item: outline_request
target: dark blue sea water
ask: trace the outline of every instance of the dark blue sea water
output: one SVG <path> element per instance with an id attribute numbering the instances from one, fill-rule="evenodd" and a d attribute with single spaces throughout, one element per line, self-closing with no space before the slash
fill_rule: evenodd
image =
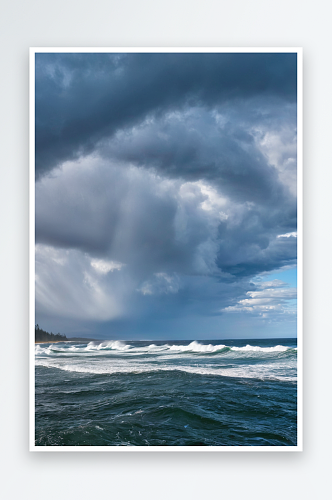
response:
<path id="1" fill-rule="evenodd" d="M 185 341 L 153 342 L 133 341 L 69 342 L 36 345 L 36 373 L 35 446 L 295 446 L 297 442 L 297 348 L 296 339 L 255 340 Z"/>

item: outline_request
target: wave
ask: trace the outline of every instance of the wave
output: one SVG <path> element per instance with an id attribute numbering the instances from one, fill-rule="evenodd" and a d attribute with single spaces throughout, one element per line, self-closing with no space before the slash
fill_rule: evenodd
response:
<path id="1" fill-rule="evenodd" d="M 137 374 L 176 371 L 199 375 L 207 375 L 228 377 L 237 378 L 245 378 L 265 380 L 270 380 L 296 382 L 298 377 L 290 375 L 288 370 L 277 370 L 273 365 L 255 366 L 249 367 L 215 368 L 210 366 L 206 367 L 202 366 L 166 365 L 140 364 L 129 364 L 116 366 L 103 364 L 104 365 L 94 364 L 95 365 L 68 364 L 60 363 L 53 359 L 51 360 L 40 359 L 36 361 L 36 366 L 43 366 L 47 368 L 55 368 L 66 371 L 79 373 L 100 375 L 133 374 Z"/>
<path id="2" fill-rule="evenodd" d="M 241 347 L 221 345 L 215 345 L 209 344 L 207 345 L 198 343 L 197 341 L 193 341 L 187 346 L 179 345 L 175 345 L 169 346 L 170 350 L 186 352 L 213 353 L 221 351 L 248 352 L 260 352 L 264 353 L 283 352 L 287 351 L 292 348 L 285 346 L 279 345 L 271 347 L 266 347 L 252 346 L 248 344 L 245 346 Z"/>
<path id="3" fill-rule="evenodd" d="M 100 342 L 48 344 L 36 345 L 35 350 L 36 365 L 73 372 L 91 374 L 133 374 L 174 371 L 200 375 L 215 375 L 227 377 L 246 378 L 252 378 L 266 380 L 296 381 L 296 348 L 282 345 L 276 345 L 268 347 L 245 345 L 240 347 L 221 344 L 214 345 L 193 341 L 187 344 L 154 344 L 126 343 L 116 340 Z"/>
<path id="4" fill-rule="evenodd" d="M 89 342 L 85 349 L 89 351 L 100 350 L 115 350 L 124 351 L 130 349 L 131 346 L 127 344 L 123 344 L 123 342 L 119 341 L 115 340 L 117 341 L 106 341 L 99 344 L 97 344 L 94 342 Z"/>
<path id="5" fill-rule="evenodd" d="M 189 354 L 191 353 L 200 355 L 223 354 L 231 353 L 238 354 L 259 355 L 278 353 L 289 353 L 296 352 L 297 348 L 279 345 L 268 347 L 253 346 L 249 344 L 241 347 L 233 346 L 229 346 L 222 344 L 215 345 L 211 344 L 203 344 L 196 341 L 192 341 L 187 345 L 167 344 L 157 345 L 153 343 L 145 346 L 137 346 L 124 343 L 118 340 L 111 340 L 98 343 L 94 342 L 90 342 L 87 344 L 68 344 L 70 343 L 43 345 L 36 344 L 35 349 L 36 357 L 45 355 L 50 356 L 55 355 L 105 355 L 112 354 L 112 352 L 126 355 L 156 355 L 161 354 L 172 355 Z"/>
<path id="6" fill-rule="evenodd" d="M 234 346 L 230 348 L 232 351 L 253 352 L 263 352 L 267 353 L 272 352 L 285 352 L 292 348 L 290 348 L 286 346 L 279 345 L 271 347 L 266 347 L 252 346 L 248 344 L 249 345 L 247 345 L 243 347 L 236 347 Z"/>
<path id="7" fill-rule="evenodd" d="M 187 346 L 183 345 L 174 345 L 168 346 L 169 350 L 174 351 L 188 352 L 207 353 L 214 353 L 225 349 L 227 347 L 224 345 L 217 345 L 207 344 L 209 345 L 201 344 L 195 340 L 188 345 Z"/>

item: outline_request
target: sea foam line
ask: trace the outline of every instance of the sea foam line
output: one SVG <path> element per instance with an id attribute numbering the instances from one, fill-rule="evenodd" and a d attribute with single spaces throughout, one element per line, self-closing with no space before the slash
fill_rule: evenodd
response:
<path id="1" fill-rule="evenodd" d="M 232 368 L 225 369 L 221 368 L 213 368 L 197 367 L 178 365 L 169 366 L 143 365 L 133 365 L 124 367 L 118 366 L 112 366 L 102 367 L 97 365 L 93 366 L 85 366 L 64 364 L 58 363 L 52 360 L 41 360 L 36 361 L 36 366 L 43 366 L 47 368 L 55 368 L 66 371 L 71 372 L 91 374 L 101 375 L 126 374 L 137 374 L 158 372 L 171 371 L 178 371 L 200 375 L 213 375 L 236 378 L 244 378 L 296 382 L 297 376 L 288 376 L 280 374 L 272 373 L 276 367 L 270 367 L 265 365 L 261 367 L 257 366 L 253 367 L 241 368 L 236 369 Z"/>

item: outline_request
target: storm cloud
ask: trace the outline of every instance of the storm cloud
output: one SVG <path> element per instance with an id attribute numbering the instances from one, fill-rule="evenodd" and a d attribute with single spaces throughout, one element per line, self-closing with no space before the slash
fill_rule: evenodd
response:
<path id="1" fill-rule="evenodd" d="M 216 104 L 258 96 L 262 100 L 296 102 L 296 54 L 145 54 L 36 54 L 36 169 L 37 175 L 55 166 L 60 162 L 94 151 L 100 140 L 113 134 L 121 128 L 139 123 L 148 116 L 160 115 L 168 111 L 187 108 L 195 105 L 213 108 Z"/>
<path id="2" fill-rule="evenodd" d="M 268 330 L 269 323 L 282 324 L 287 335 L 294 331 L 294 315 L 287 312 L 295 296 L 286 283 L 281 290 L 275 280 L 269 289 L 258 285 L 256 278 L 296 264 L 296 107 L 296 54 L 284 53 L 184 54 L 53 54 L 39 53 L 36 59 L 36 317 L 65 333 L 118 334 L 130 339 L 130 334 L 165 336 L 168 329 L 181 338 L 188 337 L 190 331 L 207 338 L 218 335 L 223 328 L 230 332 L 246 318 L 256 329 L 258 320 Z"/>

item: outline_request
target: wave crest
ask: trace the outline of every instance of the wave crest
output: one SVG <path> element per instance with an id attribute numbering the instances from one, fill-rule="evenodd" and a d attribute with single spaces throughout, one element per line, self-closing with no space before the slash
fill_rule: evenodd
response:
<path id="1" fill-rule="evenodd" d="M 96 351 L 105 350 L 117 350 L 122 351 L 130 349 L 131 346 L 120 341 L 116 340 L 114 341 L 107 341 L 97 344 L 94 342 L 89 342 L 85 349 L 85 350 L 89 351 L 93 351 L 98 350 Z"/>
<path id="2" fill-rule="evenodd" d="M 273 352 L 284 352 L 291 348 L 285 346 L 279 345 L 271 347 L 266 347 L 252 346 L 248 344 L 247 346 L 241 347 L 232 346 L 230 349 L 233 351 L 252 352 L 266 352 L 264 353 Z"/>
<path id="3" fill-rule="evenodd" d="M 169 350 L 174 351 L 188 352 L 207 353 L 214 353 L 222 350 L 226 348 L 226 346 L 222 344 L 218 345 L 207 344 L 209 345 L 201 344 L 195 340 L 188 345 L 187 346 L 183 345 L 173 345 L 169 346 Z"/>
<path id="4" fill-rule="evenodd" d="M 168 372 L 173 372 L 175 371 L 188 373 L 194 375 L 202 375 L 219 376 L 237 378 L 242 378 L 296 382 L 297 378 L 295 374 L 288 373 L 288 370 L 274 370 L 272 366 L 239 367 L 227 368 L 208 366 L 202 366 L 164 365 L 160 366 L 145 364 L 130 364 L 126 365 L 122 364 L 117 365 L 93 364 L 88 365 L 74 364 L 66 364 L 53 360 L 40 359 L 36 362 L 36 366 L 42 366 L 46 368 L 56 368 L 64 371 L 80 373 L 100 375 L 105 374 L 109 375 L 128 374 L 136 374 Z"/>

